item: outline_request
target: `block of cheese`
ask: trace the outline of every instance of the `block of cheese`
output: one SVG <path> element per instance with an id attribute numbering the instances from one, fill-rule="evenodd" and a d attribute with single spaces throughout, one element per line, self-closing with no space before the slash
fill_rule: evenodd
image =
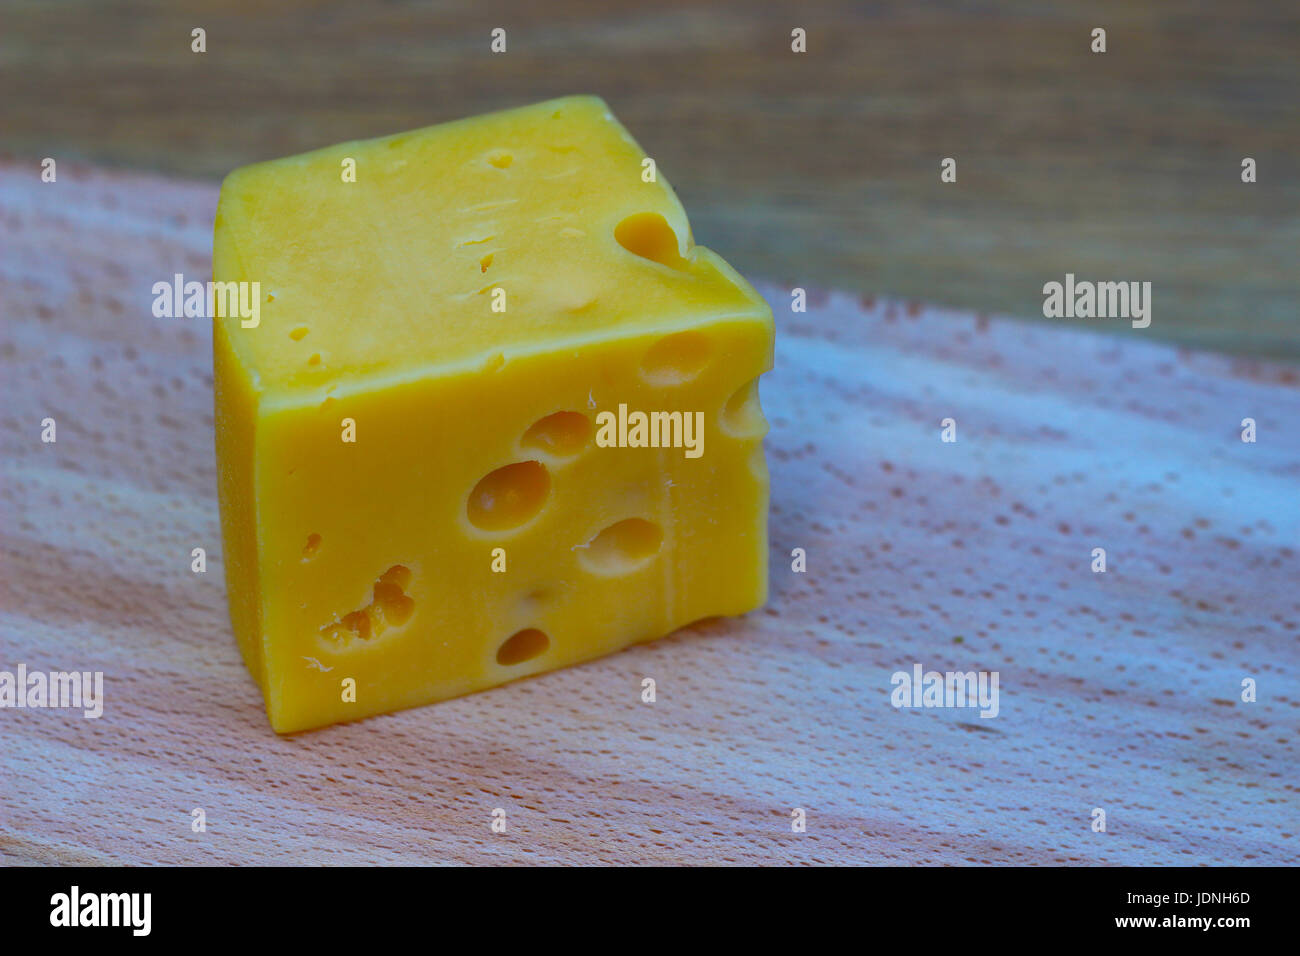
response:
<path id="1" fill-rule="evenodd" d="M 604 655 L 706 617 L 746 613 L 766 601 L 768 483 L 757 382 L 773 361 L 771 310 L 748 284 L 715 253 L 695 244 L 677 196 L 600 98 L 576 96 L 244 167 L 224 180 L 215 222 L 214 282 L 258 283 L 258 315 L 214 317 L 215 418 L 224 560 L 233 629 L 247 665 L 262 688 L 272 728 L 285 733 L 428 703 Z"/>

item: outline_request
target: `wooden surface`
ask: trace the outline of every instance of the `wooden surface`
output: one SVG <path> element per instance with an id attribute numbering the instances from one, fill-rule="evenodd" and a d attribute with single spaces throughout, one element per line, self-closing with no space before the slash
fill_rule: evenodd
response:
<path id="1" fill-rule="evenodd" d="M 784 290 L 763 284 L 778 313 L 777 367 L 762 386 L 770 421 L 772 594 L 769 606 L 742 619 L 713 621 L 601 661 L 450 702 L 284 739 L 273 735 L 229 629 L 220 561 L 207 322 L 151 318 L 151 283 L 176 273 L 207 274 L 216 187 L 66 167 L 55 186 L 40 184 L 27 168 L 0 167 L 0 669 L 103 670 L 106 712 L 96 721 L 66 711 L 0 710 L 0 855 L 6 863 L 682 862 L 687 863 L 1296 863 L 1300 576 L 1300 397 L 1295 369 L 891 302 L 819 294 L 807 315 L 791 315 Z M 968 710 L 893 710 L 890 675 L 917 662 L 928 668 L 999 671 L 1002 712 L 989 721 Z M 206 575 L 190 572 L 190 549 L 203 546 L 212 558 Z M 58 420 L 58 444 L 40 444 L 40 420 Z M 1242 417 L 1258 420 L 1258 444 L 1238 440 Z M 1090 550 L 1107 548 L 1109 572 L 1090 573 Z M 1242 677 L 1258 680 L 1259 702 L 1239 702 Z M 641 679 L 657 680 L 658 703 L 639 702 Z M 788 553 L 807 549 L 808 573 L 791 573 Z M 507 809 L 508 833 L 489 832 L 493 808 Z M 939 441 L 942 418 L 958 420 L 957 443 Z M 790 833 L 793 807 L 807 810 L 808 832 Z M 1093 807 L 1107 811 L 1108 832 L 1090 832 Z M 191 833 L 191 809 L 204 808 L 208 832 Z"/>
<path id="2" fill-rule="evenodd" d="M 909 0 L 654 0 L 346 2 L 342 0 L 279 0 L 275 3 L 177 0 L 7 0 L 0 60 L 0 146 L 28 163 L 51 155 L 215 180 L 244 163 L 576 92 L 602 94 L 680 192 L 701 243 L 724 250 L 744 274 L 1041 319 L 1042 285 L 1070 273 L 1096 280 L 1151 280 L 1156 300 L 1150 337 L 1241 353 L 1299 359 L 1300 133 L 1295 100 L 1300 84 L 1300 4 L 1265 0 L 1213 3 Z M 507 29 L 507 53 L 491 54 L 488 33 L 497 25 Z M 1240 183 L 1243 156 L 1258 160 L 1259 182 Z M 958 160 L 957 184 L 939 183 L 943 157 Z M 790 53 L 790 30 L 808 30 L 808 53 Z M 1090 53 L 1090 32 L 1108 29 L 1108 53 Z M 190 30 L 207 29 L 207 53 L 190 52 Z"/>

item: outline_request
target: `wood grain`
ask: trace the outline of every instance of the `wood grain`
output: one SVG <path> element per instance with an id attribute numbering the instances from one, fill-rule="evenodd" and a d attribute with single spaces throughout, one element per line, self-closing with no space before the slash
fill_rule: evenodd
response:
<path id="1" fill-rule="evenodd" d="M 33 166 L 48 155 L 214 179 L 245 163 L 576 92 L 604 95 L 681 194 L 701 243 L 724 250 L 743 273 L 870 294 L 888 294 L 1041 320 L 1042 284 L 1064 276 L 1152 281 L 1157 307 L 1149 337 L 1261 356 L 1300 358 L 1300 272 L 1294 266 L 1300 241 L 1299 4 L 1264 0 L 1184 4 L 1054 0 L 871 0 L 657 0 L 650 2 L 474 0 L 400 2 L 173 0 L 8 0 L 0 55 L 0 141 Z M 1247 187 L 1239 179 L 1242 156 L 1258 160 L 1259 181 Z M 206 54 L 190 52 L 190 31 L 200 25 L 209 33 Z M 808 54 L 790 53 L 792 27 L 808 30 Z M 958 160 L 958 183 L 939 182 L 942 157 Z M 1108 29 L 1108 53 L 1090 53 L 1090 31 Z M 489 32 L 507 28 L 507 54 L 490 53 Z"/>
<path id="2" fill-rule="evenodd" d="M 6 863 L 1102 863 L 1296 863 L 1300 532 L 1300 397 L 1295 369 L 880 299 L 818 294 L 808 314 L 791 315 L 785 290 L 765 283 L 778 315 L 777 369 L 763 382 L 773 486 L 771 603 L 743 619 L 712 621 L 595 663 L 441 704 L 284 739 L 274 736 L 230 634 L 220 563 L 207 322 L 152 318 L 150 285 L 175 273 L 207 275 L 216 186 L 65 167 L 56 185 L 42 185 L 28 167 L 0 167 L 0 455 L 0 668 L 104 670 L 105 716 L 91 721 L 66 711 L 0 710 L 0 855 Z M 1002 713 L 989 721 L 968 710 L 893 710 L 889 676 L 916 661 L 930 668 L 999 671 Z M 1110 556 L 1107 574 L 1090 573 L 1090 550 L 1101 545 Z M 190 548 L 208 548 L 208 574 L 190 572 Z M 58 419 L 57 444 L 39 442 L 42 417 Z M 639 702 L 642 677 L 658 681 L 658 703 Z M 1259 443 L 1239 441 L 1239 422 L 1257 419 Z M 940 419 L 958 420 L 957 443 L 939 441 Z M 508 810 L 508 833 L 489 832 L 493 808 Z M 1259 702 L 1240 702 L 1240 681 L 1258 680 Z M 791 573 L 788 554 L 806 548 L 808 573 Z M 791 808 L 807 810 L 808 832 L 791 833 Z M 1108 832 L 1090 832 L 1092 808 L 1107 810 Z M 190 832 L 194 807 L 206 810 L 207 833 Z"/>

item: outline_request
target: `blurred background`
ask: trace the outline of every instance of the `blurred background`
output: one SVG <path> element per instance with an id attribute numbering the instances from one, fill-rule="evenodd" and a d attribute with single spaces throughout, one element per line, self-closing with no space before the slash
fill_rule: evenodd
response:
<path id="1" fill-rule="evenodd" d="M 1042 284 L 1064 276 L 1153 282 L 1154 322 L 1140 333 L 1122 322 L 1073 320 L 1072 325 L 1245 354 L 1299 358 L 1300 224 L 1300 4 L 1292 2 L 910 2 L 722 2 L 574 0 L 563 2 L 136 2 L 2 0 L 0 23 L 0 151 L 8 161 L 37 163 L 46 156 L 214 181 L 241 164 L 575 92 L 602 94 L 680 193 L 697 236 L 750 276 L 872 295 L 883 294 L 1041 321 Z M 957 159 L 957 184 L 939 182 L 942 158 Z M 1093 27 L 1107 29 L 1107 53 L 1089 51 Z M 1257 160 L 1258 183 L 1241 183 L 1242 158 Z M 507 53 L 490 53 L 490 32 L 507 29 Z M 807 54 L 790 52 L 793 28 L 807 30 Z M 206 29 L 207 53 L 190 52 L 193 28 Z"/>

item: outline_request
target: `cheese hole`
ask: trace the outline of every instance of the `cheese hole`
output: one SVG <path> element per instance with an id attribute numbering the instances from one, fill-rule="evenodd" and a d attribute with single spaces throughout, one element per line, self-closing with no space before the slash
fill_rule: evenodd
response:
<path id="1" fill-rule="evenodd" d="M 489 164 L 497 168 L 504 169 L 510 167 L 513 161 L 513 155 L 505 151 L 497 151 L 489 155 L 488 160 Z"/>
<path id="2" fill-rule="evenodd" d="M 569 457 L 579 452 L 587 444 L 591 429 L 589 419 L 581 413 L 569 411 L 560 411 L 540 419 L 523 435 L 522 444 L 526 447 L 532 447 L 557 457 Z"/>
<path id="3" fill-rule="evenodd" d="M 548 636 L 539 629 L 529 628 L 516 633 L 506 640 L 498 650 L 496 657 L 499 665 L 512 666 L 534 659 L 544 653 L 549 647 L 550 642 Z"/>
<path id="4" fill-rule="evenodd" d="M 308 560 L 314 557 L 317 553 L 319 549 L 321 541 L 321 536 L 316 533 L 309 534 L 303 549 L 303 559 Z"/>
<path id="5" fill-rule="evenodd" d="M 687 263 L 680 255 L 677 236 L 662 215 L 655 213 L 638 213 L 624 219 L 617 224 L 614 233 L 615 239 L 623 248 L 636 255 L 676 269 L 683 269 Z"/>
<path id="6" fill-rule="evenodd" d="M 390 569 L 375 583 L 372 611 L 374 617 L 385 626 L 399 626 L 408 620 L 414 609 L 414 601 L 404 593 L 405 587 L 409 586 L 410 570 L 398 564 Z"/>
<path id="7" fill-rule="evenodd" d="M 493 261 L 493 254 L 487 254 L 480 259 L 479 261 L 481 273 L 486 273 L 487 270 L 491 265 Z"/>
<path id="8" fill-rule="evenodd" d="M 291 339 L 295 341 L 301 341 L 308 333 L 308 328 L 304 326 L 300 326 L 293 329 L 289 334 Z"/>
<path id="9" fill-rule="evenodd" d="M 308 364 L 312 366 L 319 365 L 321 361 L 321 357 L 319 353 L 315 353 L 310 356 L 308 360 Z"/>
<path id="10" fill-rule="evenodd" d="M 467 508 L 469 521 L 481 530 L 500 531 L 515 528 L 527 522 L 541 509 L 550 488 L 549 472 L 540 462 L 531 460 L 515 463 L 495 470 L 479 481 L 470 494 Z"/>
<path id="11" fill-rule="evenodd" d="M 365 641 L 382 634 L 387 628 L 401 626 L 410 618 L 415 606 L 414 600 L 405 594 L 405 590 L 410 584 L 412 574 L 406 566 L 394 565 L 382 574 L 373 585 L 371 601 L 364 607 L 346 614 L 338 621 L 321 628 L 321 634 L 337 644 L 344 644 L 358 640 Z"/>
<path id="12" fill-rule="evenodd" d="M 624 574 L 636 569 L 649 561 L 659 550 L 662 543 L 662 531 L 658 525 L 642 518 L 631 518 L 613 524 L 601 531 L 583 548 L 579 550 L 579 562 L 590 572 L 605 575 Z"/>
<path id="13" fill-rule="evenodd" d="M 530 616 L 535 615 L 552 596 L 552 592 L 546 588 L 537 588 L 523 595 L 519 600 L 517 606 L 519 613 Z"/>
<path id="14" fill-rule="evenodd" d="M 755 378 L 746 383 L 729 398 L 723 407 L 722 422 L 724 429 L 733 436 L 741 438 L 758 437 L 765 433 L 767 423 L 762 413 L 759 401 L 758 379 Z"/>
<path id="15" fill-rule="evenodd" d="M 701 333 L 688 331 L 673 334 L 660 339 L 647 352 L 641 363 L 642 374 L 646 381 L 655 385 L 676 385 L 684 383 L 696 377 L 708 363 L 711 356 L 712 347 L 709 339 Z"/>
<path id="16" fill-rule="evenodd" d="M 371 635 L 371 619 L 366 609 L 350 612 L 341 619 L 341 627 L 355 639 L 368 640 Z"/>

